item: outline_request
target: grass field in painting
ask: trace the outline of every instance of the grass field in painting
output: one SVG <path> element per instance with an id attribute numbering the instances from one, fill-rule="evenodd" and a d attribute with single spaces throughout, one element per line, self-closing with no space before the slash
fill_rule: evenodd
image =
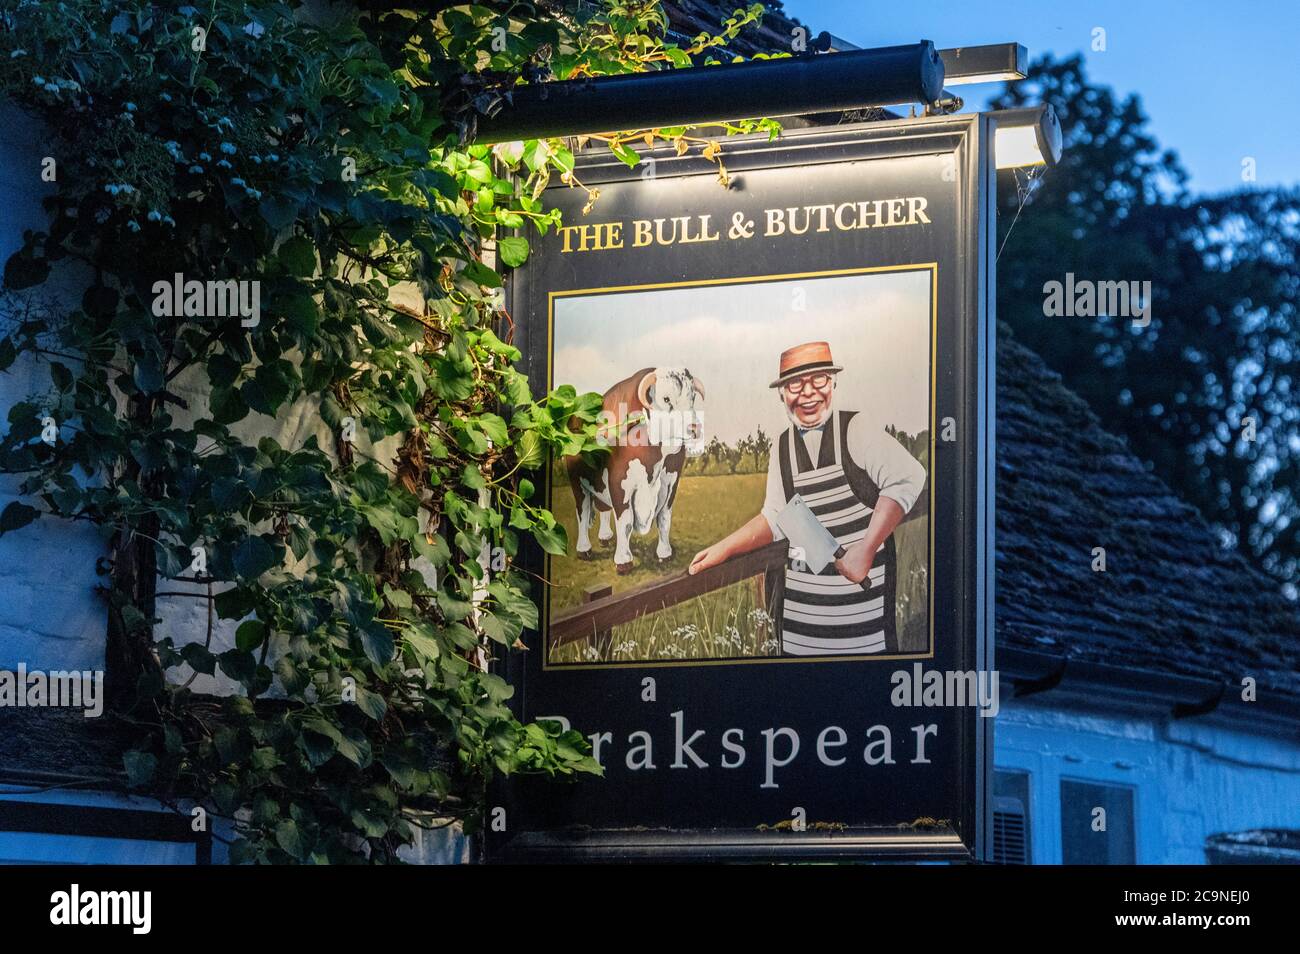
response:
<path id="1" fill-rule="evenodd" d="M 632 538 L 633 572 L 618 576 L 613 563 L 613 540 L 600 544 L 592 527 L 593 559 L 551 558 L 549 569 L 551 614 L 579 604 L 587 586 L 611 585 L 614 594 L 685 571 L 695 553 L 746 522 L 761 509 L 766 481 L 765 473 L 744 474 L 682 477 L 674 507 L 671 539 L 674 555 L 663 563 L 656 558 L 657 531 Z M 772 621 L 777 607 L 762 605 L 758 580 L 742 581 L 615 627 L 607 654 L 585 641 L 553 648 L 550 663 L 653 661 L 725 658 L 752 658 L 779 655 L 779 638 Z M 922 652 L 928 644 L 928 609 L 927 580 L 928 518 L 921 518 L 896 530 L 899 561 L 898 614 L 901 649 Z M 553 477 L 552 511 L 565 528 L 572 548 L 577 538 L 576 513 L 567 479 L 558 474 Z"/>

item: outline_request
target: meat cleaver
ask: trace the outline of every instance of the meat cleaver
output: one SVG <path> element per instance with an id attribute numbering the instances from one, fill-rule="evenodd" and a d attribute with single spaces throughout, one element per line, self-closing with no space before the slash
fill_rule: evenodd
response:
<path id="1" fill-rule="evenodd" d="M 802 548 L 802 559 L 812 573 L 820 573 L 833 562 L 840 545 L 835 538 L 818 520 L 801 496 L 796 494 L 778 514 L 776 520 L 777 525 L 793 548 Z"/>

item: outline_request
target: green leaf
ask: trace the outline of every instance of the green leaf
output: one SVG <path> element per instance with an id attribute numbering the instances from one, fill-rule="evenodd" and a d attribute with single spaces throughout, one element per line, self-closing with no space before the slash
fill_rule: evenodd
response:
<path id="1" fill-rule="evenodd" d="M 264 622 L 255 619 L 246 621 L 237 628 L 235 636 L 237 648 L 246 652 L 250 652 L 260 646 L 267 637 L 267 628 Z"/>
<path id="2" fill-rule="evenodd" d="M 4 269 L 3 283 L 5 288 L 11 290 L 18 290 L 38 285 L 45 281 L 51 271 L 48 260 L 44 258 L 34 258 L 28 249 L 20 249 L 7 260 Z"/>
<path id="3" fill-rule="evenodd" d="M 382 695 L 357 686 L 356 691 L 356 704 L 361 711 L 372 719 L 378 722 L 383 720 L 387 711 L 387 705 Z"/>
<path id="4" fill-rule="evenodd" d="M 513 642 L 512 635 L 509 631 L 503 619 L 497 615 L 489 612 L 485 612 L 480 615 L 479 622 L 480 627 L 485 634 L 494 641 L 507 646 Z"/>
<path id="5" fill-rule="evenodd" d="M 476 422 L 490 441 L 500 447 L 508 442 L 508 428 L 506 422 L 499 416 L 490 412 L 484 412 L 477 417 Z"/>
<path id="6" fill-rule="evenodd" d="M 278 303 L 277 309 L 285 318 L 291 327 L 306 335 L 312 335 L 316 333 L 319 324 L 320 314 L 320 307 L 312 296 L 304 293 L 289 296 Z"/>
<path id="7" fill-rule="evenodd" d="M 242 365 L 227 353 L 218 353 L 208 357 L 206 364 L 209 381 L 215 388 L 228 388 L 232 386 L 242 369 Z"/>
<path id="8" fill-rule="evenodd" d="M 209 407 L 213 422 L 220 424 L 229 424 L 237 422 L 249 414 L 250 409 L 242 397 L 238 389 L 226 387 L 213 387 L 209 401 Z"/>
<path id="9" fill-rule="evenodd" d="M 31 523 L 40 516 L 40 511 L 30 506 L 17 501 L 8 504 L 0 514 L 0 535 L 19 529 Z"/>
<path id="10" fill-rule="evenodd" d="M 446 618 L 453 620 L 463 619 L 471 613 L 474 605 L 469 601 L 458 599 L 443 591 L 439 591 L 436 596 L 439 609 Z"/>
<path id="11" fill-rule="evenodd" d="M 216 656 L 200 643 L 189 643 L 181 648 L 180 655 L 189 666 L 195 671 L 210 676 L 215 674 Z"/>
<path id="12" fill-rule="evenodd" d="M 235 571 L 240 578 L 249 581 L 254 581 L 269 569 L 279 564 L 280 557 L 275 548 L 261 536 L 250 534 L 237 544 L 232 555 Z"/>
<path id="13" fill-rule="evenodd" d="M 66 392 L 72 390 L 73 382 L 73 376 L 70 370 L 66 366 L 59 362 L 52 362 L 50 366 L 52 384 L 61 392 Z"/>
<path id="14" fill-rule="evenodd" d="M 112 316 L 116 310 L 119 302 L 119 294 L 115 289 L 99 284 L 87 288 L 82 299 L 82 306 L 86 313 L 96 318 L 107 318 Z"/>
<path id="15" fill-rule="evenodd" d="M 462 275 L 478 284 L 491 288 L 502 287 L 502 280 L 499 273 L 478 262 L 471 262 L 461 271 Z"/>
<path id="16" fill-rule="evenodd" d="M 368 659 L 377 666 L 384 666 L 392 659 L 395 651 L 395 645 L 392 633 L 380 623 L 373 623 L 361 628 L 360 637 L 363 650 Z"/>
<path id="17" fill-rule="evenodd" d="M 278 410 L 288 399 L 294 388 L 291 365 L 284 361 L 276 361 L 258 367 L 251 379 L 244 381 L 240 388 L 240 394 L 246 404 L 252 409 L 268 416 L 275 416 Z"/>
<path id="18" fill-rule="evenodd" d="M 349 477 L 350 484 L 364 500 L 373 502 L 382 497 L 387 491 L 389 482 L 387 476 L 374 461 L 368 460 L 353 469 Z"/>
<path id="19" fill-rule="evenodd" d="M 483 475 L 473 463 L 467 463 L 462 470 L 461 479 L 462 484 L 469 489 L 478 490 L 486 488 L 487 484 Z"/>
<path id="20" fill-rule="evenodd" d="M 273 747 L 265 746 L 254 748 L 251 754 L 250 761 L 253 768 L 258 771 L 268 771 L 284 763 Z"/>
<path id="21" fill-rule="evenodd" d="M 568 549 L 566 533 L 562 524 L 557 524 L 551 528 L 547 528 L 543 525 L 535 526 L 532 531 L 534 537 L 546 552 L 560 556 L 567 555 Z"/>
<path id="22" fill-rule="evenodd" d="M 280 262 L 291 275 L 302 277 L 309 277 L 313 275 L 316 269 L 316 254 L 314 245 L 306 236 L 298 235 L 286 240 L 280 247 L 276 255 Z"/>
<path id="23" fill-rule="evenodd" d="M 503 264 L 510 267 L 516 267 L 523 264 L 529 253 L 529 244 L 526 238 L 513 236 L 499 239 L 497 245 L 498 253 Z"/>
<path id="24" fill-rule="evenodd" d="M 640 157 L 636 150 L 623 143 L 615 143 L 610 147 L 615 156 L 631 168 L 635 168 L 640 163 Z"/>
<path id="25" fill-rule="evenodd" d="M 372 748 L 366 736 L 356 728 L 348 728 L 343 731 L 337 743 L 337 750 L 339 754 L 359 767 L 363 768 L 369 765 L 372 760 Z"/>
<path id="26" fill-rule="evenodd" d="M 241 587 L 236 587 L 221 592 L 215 595 L 214 605 L 219 617 L 225 619 L 241 619 L 253 611 L 256 605 L 255 595 L 251 590 Z"/>
<path id="27" fill-rule="evenodd" d="M 516 450 L 521 468 L 533 469 L 539 466 L 545 461 L 546 453 L 545 446 L 536 431 L 528 430 L 520 436 Z"/>
<path id="28" fill-rule="evenodd" d="M 432 661 L 439 657 L 441 650 L 437 640 L 431 636 L 414 630 L 408 630 L 405 634 L 405 639 L 416 655 L 426 661 Z"/>
<path id="29" fill-rule="evenodd" d="M 223 673 L 238 682 L 243 683 L 250 683 L 254 679 L 257 668 L 257 663 L 252 653 L 237 649 L 230 649 L 217 656 L 218 663 Z"/>
<path id="30" fill-rule="evenodd" d="M 301 861 L 307 853 L 305 840 L 297 824 L 291 819 L 285 819 L 275 826 L 275 839 L 278 846 L 287 854 L 296 860 Z"/>
<path id="31" fill-rule="evenodd" d="M 154 777 L 158 764 L 158 758 L 150 752 L 135 750 L 129 750 L 123 754 L 123 764 L 127 777 L 128 785 L 133 788 L 143 787 Z"/>
<path id="32" fill-rule="evenodd" d="M 273 231 L 278 232 L 294 222 L 298 214 L 298 204 L 292 200 L 281 194 L 271 194 L 261 201 L 259 208 L 260 214 Z"/>
<path id="33" fill-rule="evenodd" d="M 305 726 L 304 731 L 299 738 L 299 746 L 313 768 L 318 767 L 332 758 L 337 749 L 335 739 L 324 734 L 310 730 Z"/>
<path id="34" fill-rule="evenodd" d="M 142 394 L 152 394 L 162 389 L 165 382 L 162 366 L 158 357 L 151 352 L 145 351 L 136 360 L 133 375 L 133 381 Z"/>
<path id="35" fill-rule="evenodd" d="M 413 538 L 412 543 L 418 555 L 428 560 L 436 567 L 442 567 L 450 557 L 450 549 L 442 535 L 433 535 L 432 543 L 425 535 L 418 535 Z"/>

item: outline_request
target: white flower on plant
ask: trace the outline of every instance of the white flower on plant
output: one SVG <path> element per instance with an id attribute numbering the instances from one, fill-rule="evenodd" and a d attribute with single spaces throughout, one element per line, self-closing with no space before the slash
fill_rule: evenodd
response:
<path id="1" fill-rule="evenodd" d="M 675 639 L 689 641 L 700 639 L 701 635 L 700 630 L 696 624 L 687 623 L 672 630 L 672 635 Z"/>

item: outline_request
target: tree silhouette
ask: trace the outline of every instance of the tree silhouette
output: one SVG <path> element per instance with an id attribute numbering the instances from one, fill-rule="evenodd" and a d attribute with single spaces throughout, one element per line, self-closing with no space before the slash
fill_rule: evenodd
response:
<path id="1" fill-rule="evenodd" d="M 1136 454 L 1150 462 L 1160 477 L 1235 541 L 1242 554 L 1278 578 L 1293 597 L 1300 574 L 1300 383 L 1300 190 L 1246 188 L 1220 196 L 1194 197 L 1186 189 L 1187 176 L 1174 153 L 1160 149 L 1135 95 L 1119 101 L 1110 89 L 1089 83 L 1081 56 L 1059 61 L 1047 56 L 1034 64 L 1027 80 L 1010 85 L 993 108 L 1009 108 L 1040 100 L 1052 103 L 1060 118 L 1066 146 L 1061 163 L 1031 182 L 1023 171 L 1005 171 L 997 288 L 999 316 L 1091 405 L 1108 429 L 1123 434 Z M 1151 324 L 1138 330 L 1127 317 L 1045 318 L 1043 284 L 1064 279 L 1066 272 L 1098 281 L 1152 281 Z M 1022 199 L 1027 206 L 1007 236 Z"/>
<path id="2" fill-rule="evenodd" d="M 766 435 L 760 425 L 754 436 L 750 439 L 749 450 L 754 455 L 755 471 L 762 471 L 763 467 L 761 458 L 769 453 L 772 443 L 771 438 Z"/>

